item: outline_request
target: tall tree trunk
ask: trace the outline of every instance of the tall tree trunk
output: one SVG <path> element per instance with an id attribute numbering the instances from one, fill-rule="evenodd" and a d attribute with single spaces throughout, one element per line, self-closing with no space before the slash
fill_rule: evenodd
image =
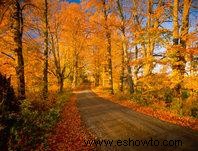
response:
<path id="1" fill-rule="evenodd" d="M 124 62 L 125 62 L 127 69 L 127 79 L 129 87 L 130 94 L 134 93 L 134 83 L 132 77 L 132 73 L 130 63 L 130 59 L 127 47 L 126 41 L 125 28 L 123 28 L 122 33 L 124 38 L 123 43 L 124 58 L 125 58 Z"/>
<path id="2" fill-rule="evenodd" d="M 106 36 L 108 42 L 107 51 L 108 65 L 109 80 L 110 92 L 112 94 L 114 94 L 113 85 L 113 80 L 112 65 L 112 61 L 111 46 L 111 35 L 109 31 L 107 31 Z"/>
<path id="3" fill-rule="evenodd" d="M 185 50 L 186 48 L 186 44 L 187 36 L 189 28 L 189 12 L 192 0 L 184 0 L 183 3 L 184 3 L 183 5 L 184 7 L 183 8 L 182 21 L 181 32 L 180 36 L 179 35 L 179 27 L 178 18 L 179 20 L 178 14 L 179 4 L 179 0 L 174 0 L 173 15 L 173 45 L 177 46 L 177 45 L 181 44 L 181 45 Z M 183 50 L 178 49 L 176 50 L 175 51 L 175 57 L 177 61 L 173 64 L 173 71 L 180 81 L 179 80 L 175 87 L 176 88 L 174 88 L 178 94 L 182 93 L 180 92 L 182 87 L 182 82 L 184 77 L 185 71 L 185 67 L 186 61 L 185 56 L 185 52 L 183 52 Z M 180 37 L 180 43 L 179 42 L 179 37 Z"/>
<path id="4" fill-rule="evenodd" d="M 117 2 L 118 9 L 120 18 L 121 18 L 122 22 L 122 42 L 121 57 L 121 63 L 120 76 L 119 89 L 122 93 L 123 92 L 124 78 L 124 71 L 125 61 L 124 61 L 125 59 L 124 54 L 125 56 L 124 43 L 125 39 L 124 34 L 123 35 L 125 29 L 124 28 L 124 21 L 123 8 L 122 8 L 120 0 L 115 1 Z"/>
<path id="5" fill-rule="evenodd" d="M 179 18 L 178 13 L 179 9 L 178 11 L 179 7 L 179 0 L 174 0 L 173 9 L 173 45 L 175 46 L 179 45 L 179 25 L 178 20 Z M 177 77 L 178 76 L 181 77 L 179 67 L 177 63 L 178 61 L 177 62 L 173 64 L 173 71 Z M 175 88 L 174 88 L 177 93 L 179 94 L 180 93 L 181 85 L 179 81 L 178 84 L 176 84 Z M 175 52 L 175 57 L 179 56 L 179 50 L 174 50 Z M 177 57 L 176 60 L 178 60 Z"/>
<path id="6" fill-rule="evenodd" d="M 148 39 L 147 46 L 145 52 L 146 64 L 145 62 L 144 69 L 144 74 L 145 76 L 150 75 L 151 75 L 154 67 L 153 62 L 154 62 L 153 51 L 154 51 L 156 42 L 154 37 L 150 37 L 150 36 L 149 34 Z M 156 18 L 152 19 L 151 16 L 153 13 L 153 7 L 154 1 L 152 0 L 148 0 L 148 7 L 147 12 L 148 16 L 147 21 L 147 29 L 150 35 L 150 29 L 158 29 L 159 25 L 159 18 Z M 157 3 L 157 8 L 160 8 L 163 4 L 162 0 L 159 0 Z"/>
<path id="7" fill-rule="evenodd" d="M 134 85 L 138 84 L 137 83 L 138 78 L 138 74 L 140 67 L 139 65 L 135 65 L 134 68 Z M 137 14 L 138 13 L 133 13 L 134 19 L 133 18 L 134 24 L 138 29 L 139 30 L 138 26 L 139 28 L 140 26 L 139 18 Z M 139 48 L 138 50 L 138 45 L 136 45 L 135 48 L 135 60 L 139 59 L 138 58 Z M 137 10 L 137 5 L 136 5 L 138 1 L 139 0 L 133 0 L 133 10 L 134 8 L 135 12 L 139 10 Z M 135 34 L 134 36 L 135 40 L 137 37 Z"/>
<path id="8" fill-rule="evenodd" d="M 121 70 L 122 74 L 124 77 L 124 68 L 122 68 L 126 66 L 127 70 L 127 79 L 129 87 L 130 94 L 132 94 L 134 91 L 134 83 L 132 77 L 132 73 L 131 68 L 129 62 L 130 64 L 130 60 L 127 48 L 126 36 L 125 31 L 125 20 L 122 6 L 121 5 L 120 0 L 117 0 L 117 4 L 121 20 L 122 20 L 122 25 L 121 29 L 122 35 L 122 56 L 123 54 L 122 59 L 123 59 L 122 62 L 124 65 L 123 65 Z M 122 78 L 121 76 L 122 80 L 123 80 L 123 77 Z"/>
<path id="9" fill-rule="evenodd" d="M 174 5 L 173 10 L 173 45 L 178 45 L 179 43 L 179 29 L 178 16 L 179 2 L 179 0 L 174 0 L 174 4 L 173 7 Z"/>
<path id="10" fill-rule="evenodd" d="M 78 53 L 76 52 L 74 52 L 74 65 L 73 78 L 72 87 L 75 88 L 77 86 L 78 82 Z M 76 51 L 76 50 L 75 49 L 75 51 Z"/>
<path id="11" fill-rule="evenodd" d="M 186 49 L 186 44 L 187 36 L 189 28 L 189 14 L 190 8 L 192 1 L 193 0 L 185 0 L 183 1 L 184 5 L 183 10 L 182 21 L 181 34 L 181 38 L 180 42 L 182 46 L 182 47 Z"/>
<path id="12" fill-rule="evenodd" d="M 135 65 L 134 70 L 135 70 L 134 73 L 134 85 L 138 84 L 137 83 L 138 77 L 138 73 L 139 69 L 138 65 Z M 135 58 L 137 61 L 138 57 L 138 48 L 136 44 L 135 49 Z"/>
<path id="13" fill-rule="evenodd" d="M 93 52 L 94 56 L 94 70 L 95 68 L 94 73 L 94 84 L 96 87 L 100 85 L 101 70 L 100 67 L 101 69 L 100 56 L 97 52 L 96 54 L 94 50 Z"/>
<path id="14" fill-rule="evenodd" d="M 190 8 L 192 1 L 193 0 L 184 0 L 183 2 L 184 4 L 183 3 L 184 8 L 183 6 L 182 22 L 180 39 L 180 43 L 184 50 L 186 50 L 186 46 L 187 38 L 189 27 L 189 14 Z M 180 59 L 182 63 L 179 67 L 179 69 L 183 78 L 184 75 L 185 73 L 185 67 L 186 61 L 185 56 L 185 52 L 181 53 L 183 52 L 180 52 L 179 59 L 179 61 Z"/>
<path id="15" fill-rule="evenodd" d="M 61 63 L 59 48 L 59 42 L 57 34 L 57 32 L 55 37 L 56 39 L 56 43 L 53 36 L 53 34 L 51 34 L 51 47 L 52 47 L 51 51 L 53 56 L 55 69 L 55 75 L 57 79 L 58 83 L 57 81 L 59 88 L 59 92 L 62 92 L 63 90 L 64 82 L 65 76 L 64 78 L 66 65 L 64 64 L 63 68 L 61 70 Z"/>
<path id="16" fill-rule="evenodd" d="M 60 93 L 63 92 L 64 82 L 64 76 L 59 76 L 58 82 L 59 86 L 59 91 Z"/>
<path id="17" fill-rule="evenodd" d="M 25 84 L 24 67 L 24 63 L 23 52 L 22 45 L 23 27 L 23 21 L 22 10 L 19 1 L 15 1 L 14 4 L 13 24 L 14 41 L 16 46 L 15 51 L 17 55 L 17 63 L 16 72 L 17 76 L 18 90 L 18 97 L 20 100 L 24 100 L 26 98 L 25 93 Z"/>
<path id="18" fill-rule="evenodd" d="M 129 63 L 130 63 L 130 59 L 125 45 L 125 50 L 124 48 L 125 52 L 126 55 L 125 56 L 125 61 L 127 68 L 127 82 L 128 80 L 130 94 L 134 93 L 134 83 L 132 78 L 132 74 L 131 67 Z"/>
<path id="19" fill-rule="evenodd" d="M 99 86 L 100 78 L 100 74 L 98 73 L 96 73 L 94 77 L 95 79 L 95 85 L 96 87 Z"/>
<path id="20" fill-rule="evenodd" d="M 48 28 L 48 0 L 45 0 L 45 8 L 44 12 L 45 22 L 45 30 L 44 34 L 45 36 L 45 43 L 44 58 L 44 62 L 43 77 L 43 98 L 46 99 L 48 98 L 48 59 L 49 43 Z"/>
<path id="21" fill-rule="evenodd" d="M 107 41 L 107 55 L 108 71 L 108 76 L 109 74 L 108 82 L 111 95 L 112 94 L 114 94 L 113 84 L 113 80 L 112 65 L 112 53 L 111 55 L 112 51 L 111 40 L 111 35 L 108 23 L 108 18 L 106 2 L 105 0 L 102 0 L 103 6 L 103 10 L 105 22 L 105 34 Z"/>
<path id="22" fill-rule="evenodd" d="M 120 92 L 123 92 L 124 78 L 124 49 L 122 48 L 124 48 L 122 45 L 121 59 L 121 63 L 120 76 L 119 88 Z"/>
<path id="23" fill-rule="evenodd" d="M 149 34 L 148 39 L 147 46 L 145 52 L 145 59 L 146 59 L 144 67 L 144 76 L 150 75 L 152 73 L 153 65 L 153 56 L 154 42 L 152 38 L 152 36 L 151 38 Z M 148 0 L 148 4 L 147 13 L 148 14 L 147 21 L 147 31 L 150 32 L 150 30 L 153 26 L 151 17 L 152 13 L 153 0 Z"/>

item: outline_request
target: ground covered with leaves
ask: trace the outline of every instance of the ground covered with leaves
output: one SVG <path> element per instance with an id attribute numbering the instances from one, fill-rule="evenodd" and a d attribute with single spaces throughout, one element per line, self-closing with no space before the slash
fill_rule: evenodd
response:
<path id="1" fill-rule="evenodd" d="M 84 142 L 85 140 L 89 140 L 94 138 L 93 137 L 88 131 L 83 124 L 80 117 L 76 104 L 76 97 L 74 94 L 71 98 L 70 102 L 67 103 L 64 108 L 61 115 L 61 119 L 56 126 L 52 134 L 49 138 L 48 140 L 49 146 L 49 151 L 90 151 L 94 150 L 93 146 L 86 146 Z"/>

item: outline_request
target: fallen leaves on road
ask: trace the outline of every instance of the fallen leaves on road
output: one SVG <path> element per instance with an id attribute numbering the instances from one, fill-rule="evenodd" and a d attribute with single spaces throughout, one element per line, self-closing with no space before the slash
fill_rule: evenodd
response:
<path id="1" fill-rule="evenodd" d="M 190 117 L 179 117 L 179 116 L 175 114 L 170 111 L 165 110 L 161 109 L 157 109 L 157 110 L 151 107 L 147 106 L 142 106 L 138 104 L 135 102 L 127 100 L 118 100 L 115 96 L 102 92 L 103 91 L 99 89 L 95 90 L 96 89 L 92 90 L 98 95 L 101 97 L 105 98 L 115 103 L 117 103 L 121 105 L 132 109 L 135 111 L 157 118 L 164 121 L 179 125 L 185 127 L 192 128 L 190 129 L 198 130 L 198 119 L 194 119 Z"/>
<path id="2" fill-rule="evenodd" d="M 76 97 L 75 95 L 71 97 L 71 101 L 66 104 L 66 105 L 62 112 L 61 120 L 57 125 L 53 133 L 49 138 L 48 140 L 49 144 L 49 151 L 89 151 L 94 150 L 93 146 L 86 146 L 84 142 L 86 140 L 90 140 L 93 138 L 92 136 L 88 131 L 82 124 L 79 113 L 77 109 L 76 102 Z"/>

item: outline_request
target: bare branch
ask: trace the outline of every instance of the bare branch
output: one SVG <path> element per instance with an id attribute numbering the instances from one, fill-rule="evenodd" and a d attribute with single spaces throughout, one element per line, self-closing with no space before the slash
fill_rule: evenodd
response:
<path id="1" fill-rule="evenodd" d="M 15 60 L 15 58 L 10 55 L 5 53 L 6 52 L 0 52 L 5 55 L 11 59 Z"/>

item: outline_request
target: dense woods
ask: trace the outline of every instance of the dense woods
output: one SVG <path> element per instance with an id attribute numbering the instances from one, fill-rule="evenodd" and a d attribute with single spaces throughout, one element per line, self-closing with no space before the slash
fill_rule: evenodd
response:
<path id="1" fill-rule="evenodd" d="M 171 111 L 180 116 L 188 116 L 192 118 L 198 118 L 198 15 L 198 4 L 196 0 L 87 0 L 83 0 L 79 3 L 72 3 L 62 0 L 0 0 L 0 100 L 0 133 L 4 128 L 6 133 L 10 133 L 10 127 L 13 127 L 13 123 L 9 125 L 5 125 L 6 117 L 13 112 L 18 115 L 13 117 L 16 124 L 12 134 L 5 134 L 13 141 L 4 140 L 0 147 L 6 148 L 8 142 L 12 149 L 29 146 L 40 141 L 38 138 L 41 134 L 35 134 L 35 138 L 30 137 L 30 132 L 32 133 L 40 129 L 44 132 L 49 132 L 46 128 L 52 127 L 58 118 L 59 112 L 63 104 L 70 94 L 70 90 L 76 88 L 85 83 L 91 83 L 92 86 L 99 86 L 109 93 L 123 97 L 136 102 L 144 106 L 158 107 Z M 23 139 L 31 139 L 32 143 L 24 145 Z M 44 126 L 36 126 L 36 122 L 45 123 L 49 123 Z M 15 104 L 20 107 L 20 111 L 13 107 Z M 36 127 L 33 131 L 31 127 Z M 31 126 L 27 124 L 32 122 Z"/>

